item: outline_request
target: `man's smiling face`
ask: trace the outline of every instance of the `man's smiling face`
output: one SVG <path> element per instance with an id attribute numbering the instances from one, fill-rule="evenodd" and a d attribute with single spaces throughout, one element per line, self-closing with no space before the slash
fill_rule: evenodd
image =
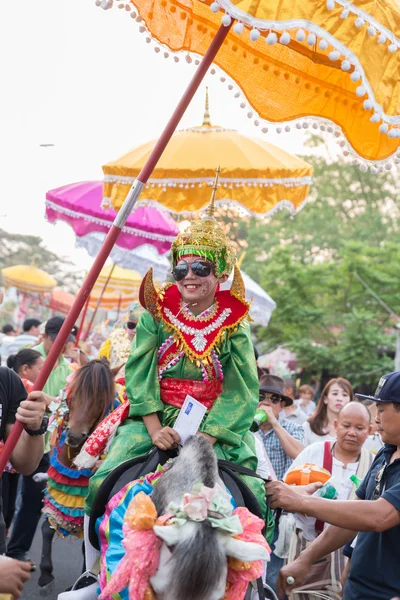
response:
<path id="1" fill-rule="evenodd" d="M 219 280 L 215 275 L 213 265 L 210 261 L 198 256 L 188 256 L 178 261 L 177 265 L 187 265 L 189 268 L 187 275 L 181 280 L 176 282 L 182 297 L 183 302 L 191 305 L 200 303 L 205 306 L 213 304 L 214 297 Z M 190 267 L 195 261 L 211 267 L 210 273 L 206 277 L 202 277 L 195 274 Z"/>

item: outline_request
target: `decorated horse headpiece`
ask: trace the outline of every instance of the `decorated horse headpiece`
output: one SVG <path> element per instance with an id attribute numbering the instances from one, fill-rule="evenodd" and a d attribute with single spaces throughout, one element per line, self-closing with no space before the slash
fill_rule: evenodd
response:
<path id="1" fill-rule="evenodd" d="M 215 275 L 219 277 L 225 274 L 230 274 L 236 262 L 236 252 L 231 241 L 224 232 L 214 217 L 215 207 L 215 196 L 218 185 L 218 179 L 220 170 L 218 167 L 217 175 L 215 180 L 210 204 L 206 215 L 201 219 L 193 221 L 187 229 L 179 234 L 171 246 L 173 268 L 183 256 L 193 255 L 202 257 L 211 261 L 214 265 Z"/>
<path id="2" fill-rule="evenodd" d="M 100 595 L 100 599 L 107 600 L 128 586 L 130 600 L 154 600 L 155 595 L 164 591 L 168 579 L 166 575 L 171 554 L 169 548 L 186 539 L 191 530 L 189 525 L 190 521 L 198 522 L 206 520 L 222 534 L 224 552 L 228 560 L 228 572 L 224 600 L 243 600 L 249 582 L 260 577 L 263 572 L 263 560 L 269 560 L 270 549 L 261 532 L 264 522 L 243 507 L 233 509 L 229 496 L 221 487 L 208 488 L 199 483 L 191 492 L 184 495 L 180 504 L 170 504 L 165 515 L 158 517 L 152 498 L 141 491 L 131 501 L 125 515 L 123 529 L 125 554 Z"/>

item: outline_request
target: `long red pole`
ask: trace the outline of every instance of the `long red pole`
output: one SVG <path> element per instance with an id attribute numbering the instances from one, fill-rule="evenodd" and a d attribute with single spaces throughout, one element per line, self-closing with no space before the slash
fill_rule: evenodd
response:
<path id="1" fill-rule="evenodd" d="M 68 314 L 60 331 L 55 340 L 35 383 L 33 390 L 42 390 L 65 344 L 67 338 L 72 329 L 97 279 L 99 274 L 107 259 L 142 189 L 150 176 L 204 77 L 228 34 L 232 24 L 228 26 L 221 25 L 207 50 L 182 98 L 176 108 L 137 179 L 132 186 L 104 241 L 102 246 Z M 0 474 L 2 473 L 23 430 L 23 425 L 18 420 L 13 426 L 4 448 L 0 455 Z"/>

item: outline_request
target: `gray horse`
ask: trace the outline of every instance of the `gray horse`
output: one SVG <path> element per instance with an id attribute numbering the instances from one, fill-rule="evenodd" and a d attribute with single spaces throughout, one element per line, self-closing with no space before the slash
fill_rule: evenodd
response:
<path id="1" fill-rule="evenodd" d="M 208 520 L 198 522 L 189 521 L 181 527 L 155 527 L 156 534 L 164 541 L 161 550 L 159 567 L 155 576 L 150 580 L 159 600 L 219 600 L 225 595 L 227 572 L 227 557 L 231 556 L 243 561 L 268 560 L 268 552 L 262 547 L 256 544 L 241 541 L 212 527 Z M 202 436 L 197 435 L 188 439 L 171 468 L 162 476 L 155 489 L 152 497 L 159 515 L 165 514 L 168 506 L 172 502 L 180 504 L 184 492 L 190 493 L 199 482 L 212 489 L 218 484 L 219 477 L 216 456 L 211 444 Z"/>

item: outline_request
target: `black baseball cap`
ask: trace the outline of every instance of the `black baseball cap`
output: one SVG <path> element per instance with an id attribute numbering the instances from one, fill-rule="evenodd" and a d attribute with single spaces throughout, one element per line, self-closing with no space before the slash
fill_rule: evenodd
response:
<path id="1" fill-rule="evenodd" d="M 396 403 L 400 403 L 400 372 L 391 372 L 381 377 L 376 390 L 374 396 L 355 394 L 358 398 L 368 399 L 377 402 Z"/>
<path id="2" fill-rule="evenodd" d="M 65 318 L 60 317 L 56 316 L 51 318 L 46 322 L 44 331 L 46 335 L 50 337 L 54 341 L 59 333 L 64 323 Z M 75 337 L 70 333 L 66 341 L 69 342 L 75 342 Z"/>

